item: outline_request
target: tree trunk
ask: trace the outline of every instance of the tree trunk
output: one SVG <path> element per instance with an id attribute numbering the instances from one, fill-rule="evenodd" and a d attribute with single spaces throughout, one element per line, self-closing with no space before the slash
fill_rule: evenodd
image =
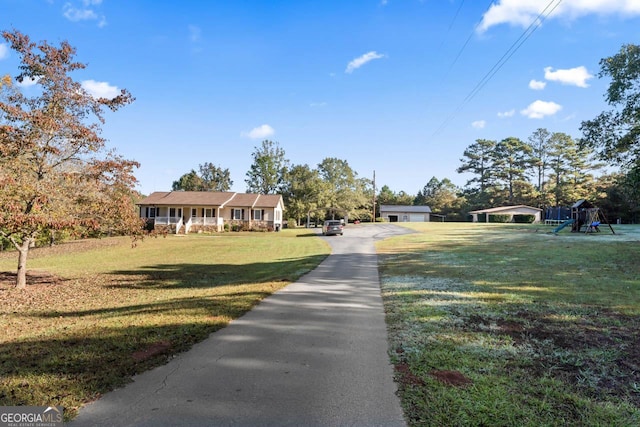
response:
<path id="1" fill-rule="evenodd" d="M 33 241 L 31 238 L 27 238 L 17 247 L 19 254 L 18 267 L 16 281 L 16 289 L 26 289 L 26 273 L 27 259 L 29 248 Z"/>

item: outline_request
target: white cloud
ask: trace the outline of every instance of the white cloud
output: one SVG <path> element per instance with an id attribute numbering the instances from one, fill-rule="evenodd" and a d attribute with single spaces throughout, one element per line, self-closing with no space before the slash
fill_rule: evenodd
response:
<path id="1" fill-rule="evenodd" d="M 86 80 L 81 82 L 81 86 L 92 96 L 95 98 L 101 98 L 112 99 L 120 94 L 120 90 L 116 86 L 112 86 L 105 82 L 99 82 L 92 80 Z"/>
<path id="2" fill-rule="evenodd" d="M 69 21 L 75 22 L 85 20 L 89 20 L 98 19 L 98 15 L 91 9 L 83 9 L 74 7 L 71 3 L 66 3 L 63 8 L 63 14 Z"/>
<path id="3" fill-rule="evenodd" d="M 514 116 L 515 112 L 513 109 L 508 111 L 502 112 L 498 112 L 497 115 L 500 118 L 505 118 Z"/>
<path id="4" fill-rule="evenodd" d="M 486 121 L 484 120 L 480 120 L 472 122 L 471 126 L 476 129 L 481 129 L 485 128 L 486 124 Z"/>
<path id="5" fill-rule="evenodd" d="M 559 69 L 554 72 L 552 67 L 547 67 L 544 69 L 545 73 L 545 79 L 552 81 L 557 81 L 563 84 L 576 86 L 585 88 L 590 86 L 585 82 L 593 77 L 584 66 L 580 66 L 569 69 Z"/>
<path id="6" fill-rule="evenodd" d="M 541 90 L 545 88 L 546 86 L 546 82 L 534 80 L 531 80 L 529 83 L 529 88 L 533 90 Z"/>
<path id="7" fill-rule="evenodd" d="M 345 73 L 351 73 L 355 70 L 359 68 L 369 62 L 376 59 L 384 58 L 385 56 L 374 51 L 372 51 L 352 60 L 347 66 Z"/>
<path id="8" fill-rule="evenodd" d="M 565 0 L 558 3 L 551 3 L 539 0 L 499 0 L 494 2 L 484 15 L 481 23 L 478 28 L 478 32 L 483 32 L 496 25 L 507 24 L 526 28 L 537 18 L 547 5 L 551 6 L 545 13 L 551 10 L 554 5 L 558 5 L 549 16 L 549 18 L 561 18 L 576 19 L 583 16 L 592 14 L 599 15 L 618 15 L 624 18 L 640 16 L 640 1 L 634 0 Z"/>
<path id="9" fill-rule="evenodd" d="M 550 101 L 545 101 L 537 100 L 532 103 L 525 109 L 521 110 L 521 114 L 529 118 L 536 119 L 541 119 L 547 116 L 555 114 L 562 109 L 562 106 L 554 102 Z"/>
<path id="10" fill-rule="evenodd" d="M 25 77 L 27 78 L 23 78 L 22 82 L 16 82 L 17 86 L 24 88 L 29 87 L 36 85 L 40 78 L 41 77 L 30 78 L 32 77 Z"/>
<path id="11" fill-rule="evenodd" d="M 0 43 L 0 60 L 1 60 L 8 57 L 9 55 L 9 50 L 8 45 L 4 43 Z"/>
<path id="12" fill-rule="evenodd" d="M 264 124 L 260 126 L 255 128 L 248 132 L 242 132 L 240 136 L 247 137 L 253 139 L 260 139 L 268 137 L 274 135 L 275 131 L 272 127 L 267 124 Z"/>
<path id="13" fill-rule="evenodd" d="M 98 26 L 102 28 L 107 24 L 106 18 L 104 15 L 100 15 L 91 7 L 101 5 L 102 0 L 81 0 L 81 6 L 78 7 L 71 2 L 66 2 L 63 6 L 63 16 L 70 21 L 75 22 L 89 20 L 98 20 Z"/>

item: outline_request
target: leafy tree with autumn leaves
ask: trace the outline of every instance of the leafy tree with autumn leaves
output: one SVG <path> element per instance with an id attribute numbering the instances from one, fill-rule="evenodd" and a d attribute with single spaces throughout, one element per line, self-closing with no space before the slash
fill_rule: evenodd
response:
<path id="1" fill-rule="evenodd" d="M 18 55 L 20 62 L 18 75 L 14 78 L 4 75 L 0 89 L 0 217 L 0 236 L 10 241 L 18 251 L 17 288 L 26 288 L 26 268 L 29 249 L 39 237 L 57 230 L 69 230 L 80 235 L 98 232 L 131 233 L 140 230 L 140 220 L 134 208 L 133 187 L 137 183 L 132 171 L 139 166 L 137 162 L 125 159 L 105 147 L 105 140 L 100 135 L 105 109 L 115 111 L 135 100 L 126 89 L 112 99 L 94 97 L 68 75 L 74 71 L 84 69 L 86 65 L 75 60 L 76 49 L 64 40 L 58 47 L 45 42 L 34 43 L 27 35 L 15 30 L 2 32 L 2 37 Z M 25 81 L 36 82 L 27 95 L 16 83 Z"/>

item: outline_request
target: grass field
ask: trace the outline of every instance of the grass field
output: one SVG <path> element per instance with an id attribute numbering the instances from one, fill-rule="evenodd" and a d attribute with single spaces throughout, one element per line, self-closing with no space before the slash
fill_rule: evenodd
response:
<path id="1" fill-rule="evenodd" d="M 428 223 L 407 225 L 417 232 L 378 243 L 381 279 L 390 340 L 390 349 L 403 406 L 409 423 L 415 426 L 449 426 L 640 425 L 640 227 L 615 226 L 616 235 L 602 227 L 602 232 L 586 235 L 564 231 L 556 235 L 548 233 L 550 226 Z M 279 233 L 235 233 L 147 238 L 133 249 L 129 238 L 86 240 L 31 251 L 27 291 L 13 289 L 17 259 L 16 253 L 0 253 L 0 397 L 0 405 L 64 405 L 66 418 L 73 417 L 80 406 L 129 381 L 132 375 L 163 363 L 255 306 L 259 301 L 315 267 L 330 252 L 326 243 L 307 230 L 284 230 Z"/>
<path id="2" fill-rule="evenodd" d="M 279 233 L 233 233 L 148 238 L 133 248 L 129 237 L 79 241 L 31 251 L 28 263 L 28 289 L 24 291 L 14 289 L 17 253 L 0 253 L 0 406 L 33 405 L 59 405 L 65 407 L 65 419 L 73 417 L 81 405 L 126 382 L 135 374 L 164 363 L 176 353 L 186 350 L 250 309 L 261 300 L 317 266 L 330 252 L 328 245 L 307 230 L 284 230 Z"/>
<path id="3" fill-rule="evenodd" d="M 418 232 L 378 243 L 381 280 L 390 338 L 390 349 L 403 406 L 410 426 L 539 426 L 572 425 L 640 426 L 640 226 L 615 226 L 615 236 L 606 227 L 593 234 L 562 232 L 557 235 L 549 234 L 550 227 L 523 225 L 422 223 L 408 225 Z"/>

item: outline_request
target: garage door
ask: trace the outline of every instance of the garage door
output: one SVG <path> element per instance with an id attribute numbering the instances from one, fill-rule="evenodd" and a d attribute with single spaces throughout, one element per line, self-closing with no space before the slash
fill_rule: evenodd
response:
<path id="1" fill-rule="evenodd" d="M 409 221 L 412 222 L 424 222 L 424 215 L 420 214 L 421 215 L 411 214 L 409 217 Z"/>

